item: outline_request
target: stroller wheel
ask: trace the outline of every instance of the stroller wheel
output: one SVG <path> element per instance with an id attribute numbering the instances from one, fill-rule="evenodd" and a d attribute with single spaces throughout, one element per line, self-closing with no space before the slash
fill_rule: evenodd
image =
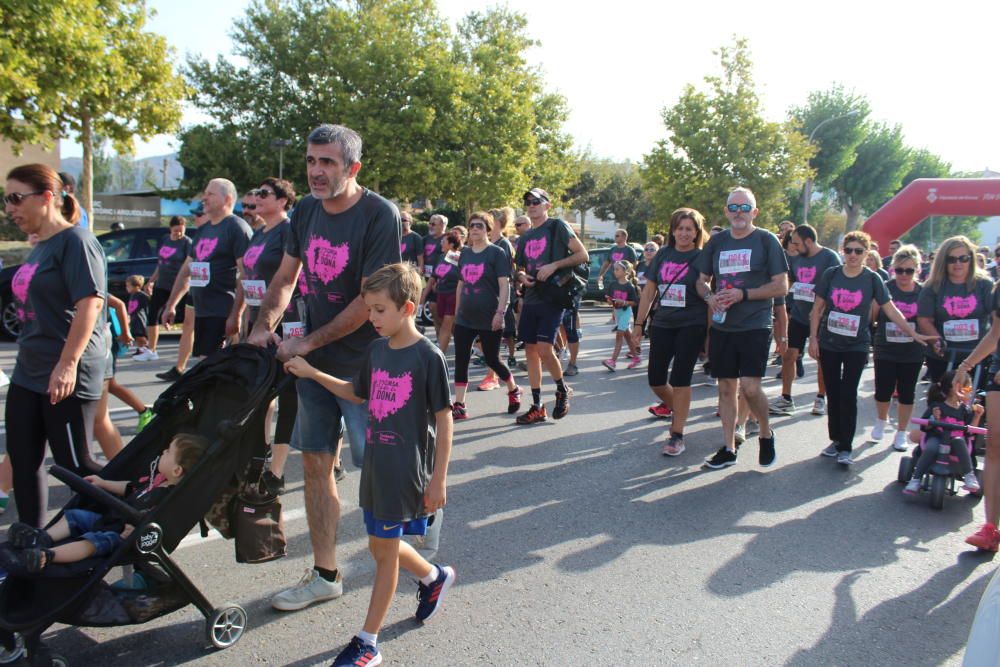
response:
<path id="1" fill-rule="evenodd" d="M 10 649 L 0 645 L 0 665 L 11 664 L 18 661 L 25 653 L 25 646 L 23 637 L 17 633 L 13 633 L 14 647 Z"/>
<path id="2" fill-rule="evenodd" d="M 230 604 L 216 609 L 206 623 L 206 628 L 208 639 L 216 648 L 225 649 L 235 644 L 241 637 L 246 627 L 247 621 L 247 614 L 240 605 Z"/>
<path id="3" fill-rule="evenodd" d="M 30 664 L 34 667 L 69 667 L 69 660 L 63 656 L 52 651 L 44 645 L 40 645 L 30 657 Z"/>

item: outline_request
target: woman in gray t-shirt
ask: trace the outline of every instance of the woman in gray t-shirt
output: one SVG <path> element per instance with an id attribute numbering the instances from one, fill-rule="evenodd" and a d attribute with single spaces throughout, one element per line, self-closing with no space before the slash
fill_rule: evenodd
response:
<path id="1" fill-rule="evenodd" d="M 12 293 L 22 325 L 15 367 L 7 397 L 5 418 L 7 434 L 16 433 L 18 437 L 8 438 L 7 447 L 13 471 L 15 497 L 20 521 L 40 528 L 47 509 L 47 485 L 41 472 L 47 440 L 55 462 L 83 476 L 100 470 L 90 457 L 89 448 L 95 406 L 102 392 L 106 349 L 102 317 L 106 287 L 103 250 L 92 233 L 75 225 L 81 213 L 74 196 L 64 193 L 58 174 L 46 165 L 32 164 L 15 168 L 6 176 L 5 214 L 24 233 L 37 235 L 38 242 L 12 279 Z"/>

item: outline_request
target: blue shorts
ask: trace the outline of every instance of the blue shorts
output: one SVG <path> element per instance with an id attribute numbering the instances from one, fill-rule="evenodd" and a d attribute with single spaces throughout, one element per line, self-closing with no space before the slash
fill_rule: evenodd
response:
<path id="1" fill-rule="evenodd" d="M 552 344 L 556 338 L 556 334 L 562 319 L 563 310 L 553 305 L 545 303 L 522 303 L 518 336 L 520 340 L 526 344 L 535 344 L 539 343 Z"/>
<path id="2" fill-rule="evenodd" d="M 102 556 L 110 554 L 122 543 L 123 539 L 119 533 L 112 531 L 92 531 L 94 526 L 103 516 L 95 512 L 77 509 L 70 509 L 65 511 L 63 515 L 66 520 L 70 530 L 70 537 L 81 538 L 91 543 L 95 549 L 95 555 Z"/>
<path id="3" fill-rule="evenodd" d="M 629 306 L 624 308 L 616 308 L 614 312 L 616 323 L 616 330 L 620 332 L 628 332 L 631 330 L 633 319 L 633 312 Z"/>
<path id="4" fill-rule="evenodd" d="M 404 535 L 416 535 L 421 536 L 426 535 L 428 526 L 428 517 L 422 517 L 405 522 L 377 520 L 371 512 L 364 510 L 363 512 L 365 525 L 369 536 L 387 539 L 400 538 Z"/>
<path id="5" fill-rule="evenodd" d="M 356 467 L 362 467 L 368 415 L 367 410 L 367 403 L 356 404 L 340 398 L 313 380 L 297 379 L 296 384 L 298 399 L 298 410 L 291 438 L 291 446 L 300 451 L 307 453 L 325 453 L 336 454 L 337 442 L 343 433 L 345 423 L 350 445 L 352 461 Z"/>
<path id="6" fill-rule="evenodd" d="M 566 333 L 567 343 L 572 344 L 579 343 L 582 337 L 582 332 L 579 326 L 579 314 L 578 309 L 574 308 L 564 310 L 561 319 L 562 325 Z"/>

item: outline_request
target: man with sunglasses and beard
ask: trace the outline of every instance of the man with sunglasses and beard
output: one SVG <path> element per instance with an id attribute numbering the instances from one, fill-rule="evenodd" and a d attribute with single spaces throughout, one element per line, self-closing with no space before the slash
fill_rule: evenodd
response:
<path id="1" fill-rule="evenodd" d="M 704 463 L 707 468 L 719 469 L 736 464 L 735 432 L 737 417 L 737 391 L 743 395 L 760 424 L 759 453 L 758 462 L 763 468 L 773 465 L 776 459 L 774 434 L 769 425 L 767 400 L 760 383 L 766 371 L 772 323 L 773 300 L 787 294 L 788 268 L 786 256 L 777 238 L 773 233 L 755 226 L 754 221 L 759 212 L 754 194 L 748 188 L 738 187 L 730 192 L 725 209 L 731 228 L 711 237 L 694 264 L 701 275 L 696 286 L 699 296 L 708 303 L 711 319 L 709 352 L 712 376 L 718 379 L 720 416 L 723 426 L 723 445 Z M 778 339 L 778 351 L 784 353 L 786 341 Z M 713 293 L 709 283 L 715 277 L 718 291 Z"/>

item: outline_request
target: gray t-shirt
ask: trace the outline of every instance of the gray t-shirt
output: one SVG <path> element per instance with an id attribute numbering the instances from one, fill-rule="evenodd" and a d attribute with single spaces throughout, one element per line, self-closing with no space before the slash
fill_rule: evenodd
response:
<path id="1" fill-rule="evenodd" d="M 885 285 L 878 274 L 863 266 L 861 273 L 853 277 L 846 276 L 842 267 L 832 267 L 821 276 L 814 293 L 825 301 L 825 308 L 820 321 L 818 335 L 820 348 L 839 352 L 868 352 L 871 342 L 871 306 L 873 299 L 881 306 L 888 302 L 890 297 Z"/>
<path id="2" fill-rule="evenodd" d="M 609 251 L 608 258 L 613 268 L 613 263 L 623 260 L 629 261 L 634 268 L 638 259 L 636 251 L 632 246 L 627 244 L 622 247 L 616 245 L 611 247 Z"/>
<path id="3" fill-rule="evenodd" d="M 549 218 L 537 228 L 533 227 L 520 236 L 516 257 L 516 265 L 523 268 L 529 277 L 535 278 L 539 268 L 549 263 L 563 259 L 570 254 L 569 245 L 571 239 L 575 238 L 575 234 L 567 223 L 557 218 Z M 523 303 L 530 305 L 547 303 L 530 287 L 525 287 Z M 557 280 L 573 269 L 568 268 L 555 272 L 548 280 Z"/>
<path id="4" fill-rule="evenodd" d="M 176 240 L 171 239 L 169 235 L 163 238 L 158 249 L 157 276 L 157 284 L 156 288 L 168 291 L 172 289 L 178 273 L 186 258 L 190 255 L 193 241 L 186 235 Z"/>
<path id="5" fill-rule="evenodd" d="M 900 363 L 921 363 L 924 357 L 924 346 L 902 333 L 897 325 L 889 321 L 884 312 L 880 311 L 877 320 L 877 326 L 874 343 L 875 355 L 878 360 Z M 890 280 L 886 285 L 892 302 L 915 330 L 919 297 L 923 287 L 914 281 L 914 291 L 905 292 L 899 288 L 895 280 Z"/>
<path id="6" fill-rule="evenodd" d="M 459 261 L 460 284 L 461 289 L 459 310 L 456 316 L 456 323 L 472 330 L 491 331 L 493 317 L 498 308 L 500 289 L 498 279 L 510 277 L 511 267 L 507 255 L 500 247 L 490 244 L 478 253 L 471 247 L 463 248 Z"/>
<path id="7" fill-rule="evenodd" d="M 932 318 L 935 327 L 947 345 L 964 349 L 972 349 L 990 329 L 993 285 L 989 278 L 976 279 L 973 289 L 969 290 L 965 283 L 955 284 L 945 278 L 936 293 L 929 285 L 925 285 L 918 303 L 918 317 Z M 928 355 L 931 349 L 928 345 Z"/>
<path id="8" fill-rule="evenodd" d="M 252 235 L 252 230 L 244 220 L 234 215 L 228 215 L 216 224 L 208 223 L 199 228 L 198 237 L 191 250 L 191 293 L 196 317 L 229 317 L 235 297 L 237 273 L 236 261 L 242 258 Z M 196 286 L 195 282 L 204 280 L 206 274 L 198 269 L 208 266 L 208 282 L 203 286 Z"/>
<path id="9" fill-rule="evenodd" d="M 433 269 L 437 264 L 442 253 L 442 243 L 444 239 L 444 235 L 436 237 L 429 234 L 423 237 L 424 269 L 424 273 L 426 277 L 431 277 Z"/>
<path id="10" fill-rule="evenodd" d="M 678 328 L 694 326 L 707 327 L 707 305 L 697 292 L 696 285 L 700 274 L 695 265 L 698 257 L 702 251 L 698 249 L 681 252 L 672 247 L 666 246 L 659 250 L 646 270 L 645 278 L 657 285 L 656 298 L 658 304 L 651 321 L 652 326 L 662 328 Z"/>
<path id="11" fill-rule="evenodd" d="M 433 270 L 432 277 L 435 281 L 434 289 L 437 294 L 455 294 L 460 277 L 459 270 L 459 256 L 457 252 L 453 250 L 449 250 L 449 252 L 439 255 L 439 259 Z"/>
<path id="12" fill-rule="evenodd" d="M 245 280 L 265 282 L 265 288 L 269 286 L 284 257 L 284 250 L 291 227 L 287 219 L 266 232 L 263 226 L 254 231 L 243 257 Z M 299 316 L 297 306 L 301 297 L 296 288 L 286 309 L 285 318 L 289 321 L 297 320 Z M 256 319 L 260 307 L 248 305 L 250 323 Z"/>
<path id="13" fill-rule="evenodd" d="M 423 499 L 433 473 L 435 456 L 436 413 L 451 406 L 449 378 L 446 361 L 440 350 L 424 336 L 415 343 L 402 349 L 391 349 L 388 338 L 380 338 L 371 343 L 366 353 L 362 354 L 362 365 L 354 379 L 354 394 L 367 400 L 369 416 L 359 494 L 359 505 L 380 520 L 399 522 L 412 520 L 426 515 Z"/>
<path id="14" fill-rule="evenodd" d="M 790 318 L 802 324 L 809 325 L 812 308 L 815 298 L 815 288 L 818 280 L 828 269 L 842 264 L 840 256 L 832 250 L 824 247 L 811 257 L 800 255 L 788 258 L 790 269 L 790 286 L 789 295 L 792 305 L 790 311 Z"/>
<path id="15" fill-rule="evenodd" d="M 749 235 L 740 239 L 735 239 L 729 229 L 711 237 L 695 262 L 697 270 L 702 274 L 715 276 L 718 290 L 729 288 L 758 288 L 770 282 L 773 276 L 788 273 L 786 256 L 776 236 L 767 230 L 755 228 Z M 724 331 L 744 331 L 772 328 L 773 298 L 760 300 L 739 301 L 727 310 L 724 321 L 720 323 L 712 319 L 712 327 Z"/>
<path id="16" fill-rule="evenodd" d="M 383 266 L 400 262 L 400 215 L 395 205 L 365 188 L 360 200 L 348 210 L 334 215 L 325 212 L 320 201 L 309 195 L 298 204 L 293 212 L 285 252 L 290 256 L 300 260 L 305 280 L 301 286 L 306 307 L 308 332 L 316 331 L 331 321 L 361 294 L 361 282 Z M 342 338 L 314 351 L 308 355 L 309 362 L 323 372 L 345 378 L 353 376 L 360 366 L 364 352 L 370 342 L 378 337 L 370 322 L 365 321 L 359 328 Z"/>
<path id="17" fill-rule="evenodd" d="M 12 382 L 39 394 L 47 394 L 50 375 L 58 361 L 68 336 L 78 301 L 91 295 L 105 298 L 107 285 L 104 253 L 99 242 L 92 233 L 77 225 L 59 232 L 47 240 L 38 242 L 12 279 L 11 290 L 18 317 L 22 324 Z M 98 400 L 102 392 L 107 344 L 104 334 L 107 320 L 98 317 L 79 362 L 74 395 L 83 400 Z"/>
<path id="18" fill-rule="evenodd" d="M 400 245 L 401 261 L 412 263 L 415 267 L 418 262 L 418 258 L 423 251 L 423 238 L 416 232 L 413 231 L 401 236 Z"/>

